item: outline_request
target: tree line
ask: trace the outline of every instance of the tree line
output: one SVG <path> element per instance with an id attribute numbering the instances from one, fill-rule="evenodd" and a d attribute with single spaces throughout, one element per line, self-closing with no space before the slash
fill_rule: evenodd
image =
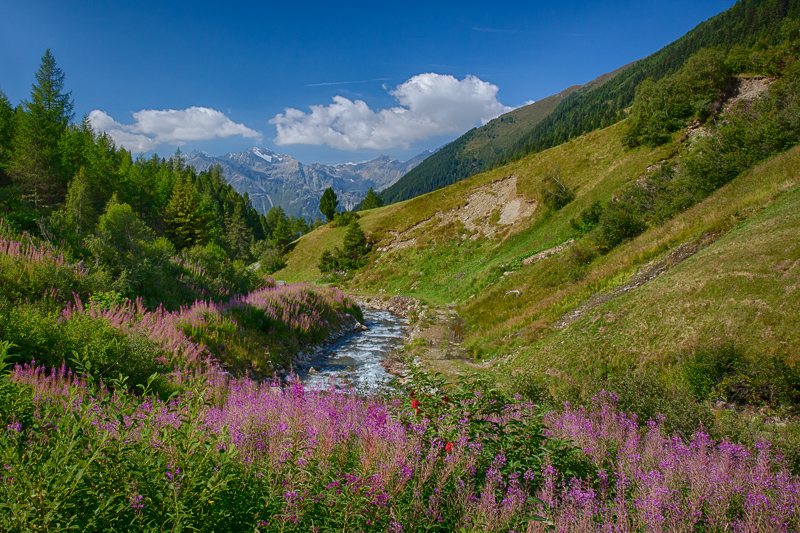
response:
<path id="1" fill-rule="evenodd" d="M 200 172 L 186 165 L 179 150 L 170 157 L 133 157 L 129 151 L 119 148 L 107 134 L 95 131 L 87 118 L 74 122 L 74 106 L 71 92 L 65 90 L 65 75 L 49 48 L 43 56 L 28 99 L 14 106 L 0 89 L 0 211 L 5 222 L 18 231 L 25 231 L 57 244 L 74 257 L 131 277 L 144 243 L 156 243 L 168 253 L 211 262 L 237 263 L 238 267 L 263 257 L 271 268 L 280 267 L 282 254 L 287 244 L 313 228 L 301 217 L 288 217 L 281 207 L 274 207 L 265 216 L 254 208 L 247 194 L 239 194 L 226 182 L 219 166 Z"/>

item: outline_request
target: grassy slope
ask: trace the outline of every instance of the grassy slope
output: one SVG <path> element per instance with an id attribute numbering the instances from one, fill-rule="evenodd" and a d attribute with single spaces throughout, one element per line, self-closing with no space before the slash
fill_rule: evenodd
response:
<path id="1" fill-rule="evenodd" d="M 576 199 L 558 213 L 547 213 L 543 208 L 513 228 L 500 228 L 493 238 L 464 239 L 460 227 L 419 230 L 418 245 L 395 252 L 374 254 L 373 263 L 356 276 L 350 287 L 416 296 L 435 304 L 456 303 L 468 325 L 465 345 L 486 355 L 516 354 L 512 366 L 537 366 L 577 373 L 595 369 L 623 369 L 647 360 L 668 363 L 695 344 L 733 335 L 747 346 L 762 346 L 765 351 L 789 357 L 800 352 L 800 338 L 794 332 L 799 309 L 796 304 L 786 304 L 797 282 L 797 247 L 785 245 L 781 239 L 790 242 L 792 209 L 797 210 L 798 192 L 790 192 L 761 214 L 759 210 L 800 181 L 800 149 L 794 149 L 741 176 L 699 204 L 593 262 L 584 279 L 571 280 L 564 276 L 566 253 L 504 275 L 509 263 L 552 247 L 577 235 L 568 222 L 596 200 L 606 201 L 661 160 L 680 157 L 681 145 L 678 141 L 659 148 L 625 149 L 620 141 L 625 123 L 588 134 L 565 144 L 417 198 L 364 213 L 362 225 L 367 233 L 390 242 L 389 230 L 400 231 L 440 211 L 463 204 L 467 195 L 477 186 L 515 173 L 518 177 L 518 191 L 528 199 L 536 199 L 543 174 L 558 167 L 563 181 L 576 191 Z M 649 284 L 619 296 L 561 331 L 552 327 L 555 320 L 593 295 L 625 283 L 641 266 L 704 232 L 734 229 L 729 235 Z M 319 278 L 315 265 L 321 251 L 341 244 L 345 228 L 323 228 L 304 237 L 277 278 L 295 281 Z M 520 290 L 520 298 L 505 295 L 510 290 Z M 774 234 L 762 231 L 771 224 L 777 225 Z"/>
<path id="2" fill-rule="evenodd" d="M 568 96 L 577 91 L 590 92 L 600 87 L 635 64 L 634 62 L 603 75 L 584 85 L 574 85 L 557 94 L 542 99 L 532 104 L 515 109 L 489 122 L 481 127 L 473 129 L 429 157 L 395 184 L 382 192 L 383 198 L 390 202 L 394 202 L 454 183 L 475 174 L 488 167 L 511 146 L 517 143 L 530 132 L 533 127 L 551 114 Z"/>
<path id="3" fill-rule="evenodd" d="M 799 181 L 800 149 L 796 148 L 741 177 L 707 200 L 665 226 L 652 231 L 631 243 L 620 254 L 633 254 L 667 241 L 684 238 L 703 230 L 712 230 L 751 212 L 756 215 L 738 224 L 720 240 L 651 282 L 608 302 L 566 328 L 550 333 L 528 348 L 517 364 L 563 369 L 573 373 L 584 373 L 593 367 L 599 372 L 640 366 L 647 362 L 669 366 L 677 362 L 681 355 L 700 343 L 712 344 L 731 339 L 752 356 L 775 355 L 786 361 L 800 362 L 800 330 L 797 326 L 800 309 L 800 196 Z"/>
<path id="4" fill-rule="evenodd" d="M 675 150 L 670 147 L 656 149 L 640 148 L 633 150 L 624 149 L 620 141 L 622 130 L 616 126 L 606 130 L 595 132 L 558 147 L 492 171 L 472 177 L 437 191 L 406 201 L 362 213 L 361 224 L 367 234 L 391 241 L 388 231 L 401 231 L 440 211 L 463 205 L 468 194 L 476 187 L 512 174 L 518 175 L 518 192 L 530 200 L 537 199 L 537 189 L 545 173 L 553 168 L 558 167 L 564 180 L 570 187 L 577 188 L 577 199 L 560 213 L 570 216 L 550 220 L 549 224 L 541 224 L 546 214 L 539 211 L 529 220 L 520 225 L 522 236 L 509 235 L 512 242 L 502 241 L 499 249 L 497 240 L 468 241 L 466 245 L 470 250 L 491 252 L 492 257 L 482 263 L 478 270 L 509 260 L 519 254 L 528 255 L 562 242 L 575 232 L 569 228 L 568 220 L 594 201 L 607 198 L 611 193 L 629 182 L 630 176 L 642 173 L 652 163 L 670 155 Z M 341 247 L 346 228 L 333 228 L 325 226 L 301 238 L 289 258 L 287 268 L 274 274 L 276 278 L 293 282 L 317 279 L 320 274 L 316 266 L 320 254 L 337 246 Z M 452 287 L 437 290 L 434 283 L 425 283 L 422 296 L 435 301 L 452 301 Z M 406 255 L 428 255 L 424 246 L 404 254 L 393 254 L 382 263 L 406 262 Z M 386 288 L 394 292 L 406 286 L 402 275 L 396 279 L 383 279 Z M 453 266 L 471 262 L 458 253 L 454 259 Z M 472 278 L 465 276 L 459 280 L 458 286 L 462 289 Z"/>

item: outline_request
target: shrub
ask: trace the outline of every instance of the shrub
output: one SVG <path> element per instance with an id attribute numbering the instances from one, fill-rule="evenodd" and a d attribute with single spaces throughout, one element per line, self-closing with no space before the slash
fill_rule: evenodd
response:
<path id="1" fill-rule="evenodd" d="M 656 373 L 651 371 L 644 371 L 612 375 L 599 387 L 616 394 L 618 407 L 623 412 L 635 414 L 640 425 L 645 425 L 649 421 L 662 420 L 665 431 L 669 433 L 677 432 L 686 440 L 703 427 L 711 427 L 713 420 L 710 413 L 704 404 L 694 401 L 690 392 L 677 386 L 668 387 Z"/>
<path id="2" fill-rule="evenodd" d="M 577 219 L 571 219 L 569 223 L 572 228 L 582 233 L 586 233 L 590 231 L 599 224 L 601 216 L 603 212 L 603 208 L 600 202 L 596 201 L 590 206 L 582 211 Z"/>
<path id="3" fill-rule="evenodd" d="M 571 202 L 575 197 L 574 192 L 567 187 L 563 182 L 560 174 L 560 170 L 557 168 L 546 174 L 542 181 L 540 189 L 540 196 L 544 204 L 551 210 L 559 210 Z"/>
<path id="4" fill-rule="evenodd" d="M 360 220 L 360 215 L 356 212 L 346 211 L 344 212 L 335 212 L 331 226 L 332 227 L 345 227 L 349 226 L 352 222 Z"/>
<path id="5" fill-rule="evenodd" d="M 271 274 L 286 267 L 287 263 L 285 258 L 277 248 L 268 248 L 258 257 L 259 263 L 259 271 L 263 274 Z"/>
<path id="6" fill-rule="evenodd" d="M 600 251 L 606 253 L 625 241 L 634 238 L 647 228 L 640 216 L 630 210 L 628 206 L 622 202 L 613 202 L 609 207 L 604 210 L 602 214 L 594 236 L 594 239 Z"/>

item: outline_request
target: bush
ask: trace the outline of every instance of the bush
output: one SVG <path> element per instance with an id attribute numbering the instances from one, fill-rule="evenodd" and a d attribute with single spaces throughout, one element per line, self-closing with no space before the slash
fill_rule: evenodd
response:
<path id="1" fill-rule="evenodd" d="M 776 407 L 783 405 L 796 406 L 800 397 L 800 369 L 797 365 L 789 363 L 778 356 L 747 357 L 742 349 L 730 340 L 711 345 L 701 345 L 695 348 L 693 352 L 684 362 L 682 369 L 684 378 L 695 398 L 702 399 L 714 399 L 741 405 L 769 405 Z"/>
<path id="2" fill-rule="evenodd" d="M 702 427 L 711 427 L 713 420 L 705 404 L 694 401 L 689 391 L 677 386 L 668 387 L 663 383 L 662 379 L 653 372 L 643 371 L 610 376 L 600 387 L 617 395 L 619 411 L 635 414 L 640 425 L 644 425 L 649 421 L 663 420 L 665 430 L 669 433 L 677 432 L 686 440 Z"/>
<path id="3" fill-rule="evenodd" d="M 547 173 L 543 179 L 540 189 L 540 195 L 542 199 L 542 203 L 552 210 L 559 210 L 571 202 L 575 197 L 574 192 L 567 187 L 563 182 L 560 175 L 560 170 L 557 168 Z"/>
<path id="4" fill-rule="evenodd" d="M 604 210 L 600 218 L 596 233 L 594 239 L 600 251 L 606 253 L 625 241 L 634 238 L 646 229 L 646 225 L 639 215 L 633 212 L 625 202 L 613 202 L 609 207 Z"/>
<path id="5" fill-rule="evenodd" d="M 582 211 L 577 219 L 571 219 L 569 223 L 572 228 L 582 233 L 586 233 L 590 231 L 599 224 L 601 216 L 603 212 L 603 208 L 600 202 L 596 201 L 590 206 Z"/>
<path id="6" fill-rule="evenodd" d="M 286 267 L 287 263 L 285 258 L 277 248 L 268 248 L 259 257 L 259 272 L 266 275 L 273 273 Z"/>
<path id="7" fill-rule="evenodd" d="M 349 226 L 352 222 L 360 220 L 360 215 L 355 212 L 346 211 L 344 212 L 335 212 L 331 226 L 332 227 L 344 227 Z"/>

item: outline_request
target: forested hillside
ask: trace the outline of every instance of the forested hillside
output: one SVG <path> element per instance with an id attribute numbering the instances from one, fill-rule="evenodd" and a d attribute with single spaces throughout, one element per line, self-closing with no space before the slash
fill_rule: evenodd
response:
<path id="1" fill-rule="evenodd" d="M 579 91 L 569 97 L 544 120 L 497 158 L 497 165 L 559 144 L 590 131 L 608 126 L 624 118 L 624 110 L 632 104 L 638 85 L 649 77 L 655 81 L 680 71 L 688 58 L 702 49 L 717 48 L 727 53 L 733 51 L 732 57 L 746 49 L 756 49 L 751 65 L 759 72 L 775 74 L 782 58 L 766 50 L 782 40 L 785 20 L 800 18 L 800 4 L 786 0 L 741 0 L 728 10 L 702 23 L 673 43 L 642 60 L 595 91 Z"/>
<path id="2" fill-rule="evenodd" d="M 786 0 L 743 0 L 724 12 L 701 24 L 673 43 L 648 57 L 603 76 L 584 86 L 571 87 L 560 93 L 502 116 L 481 127 L 472 130 L 443 148 L 382 193 L 382 197 L 388 203 L 404 200 L 432 191 L 494 167 L 559 144 L 590 131 L 610 126 L 626 116 L 625 111 L 632 104 L 638 85 L 649 78 L 656 81 L 678 72 L 689 57 L 702 49 L 717 48 L 724 52 L 733 51 L 731 61 L 753 47 L 757 51 L 750 64 L 754 73 L 773 75 L 779 67 L 777 56 L 765 50 L 783 39 L 783 23 L 786 18 L 798 18 L 800 6 Z"/>
<path id="3" fill-rule="evenodd" d="M 179 151 L 171 157 L 132 158 L 129 151 L 118 149 L 108 135 L 95 133 L 87 119 L 74 124 L 71 94 L 65 90 L 65 75 L 47 50 L 28 99 L 15 107 L 0 91 L 0 212 L 11 231 L 26 232 L 57 247 L 70 259 L 93 265 L 115 276 L 114 289 L 127 298 L 143 297 L 149 302 L 175 307 L 194 298 L 170 295 L 180 293 L 177 266 L 167 258 L 180 257 L 183 263 L 197 265 L 217 274 L 228 271 L 226 283 L 230 290 L 241 290 L 245 264 L 266 255 L 268 259 L 279 258 L 284 246 L 309 228 L 304 219 L 288 217 L 278 208 L 263 216 L 254 209 L 247 195 L 239 195 L 225 180 L 218 166 L 199 173 L 185 164 Z"/>

